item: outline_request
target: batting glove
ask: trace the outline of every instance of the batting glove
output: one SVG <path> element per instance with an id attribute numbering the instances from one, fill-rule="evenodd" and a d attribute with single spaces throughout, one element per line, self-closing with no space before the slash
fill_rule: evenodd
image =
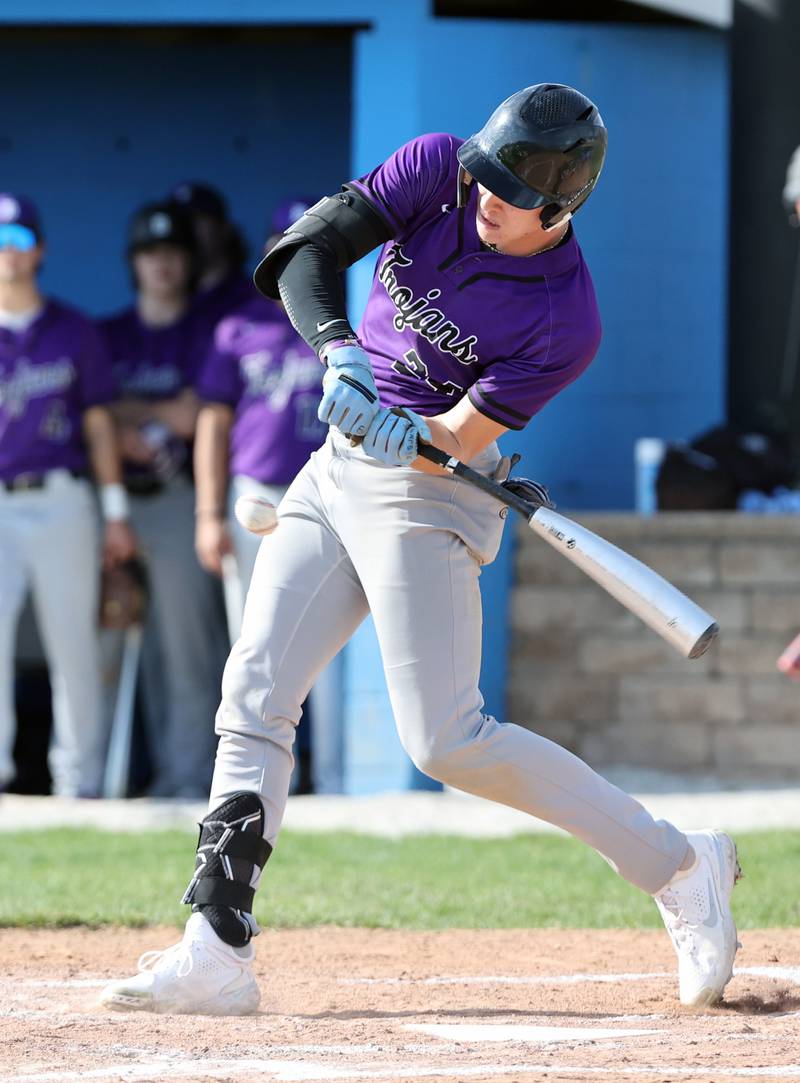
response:
<path id="1" fill-rule="evenodd" d="M 323 396 L 318 409 L 318 420 L 338 428 L 345 435 L 361 437 L 366 433 L 380 406 L 369 357 L 363 349 L 356 345 L 343 345 L 331 349 L 326 356 L 327 370 L 323 378 Z"/>
<path id="2" fill-rule="evenodd" d="M 404 409 L 400 414 L 388 409 L 380 409 L 373 420 L 364 438 L 362 446 L 367 454 L 387 465 L 396 466 L 409 466 L 418 455 L 418 440 L 431 443 L 431 435 L 429 427 L 424 418 L 409 410 Z"/>

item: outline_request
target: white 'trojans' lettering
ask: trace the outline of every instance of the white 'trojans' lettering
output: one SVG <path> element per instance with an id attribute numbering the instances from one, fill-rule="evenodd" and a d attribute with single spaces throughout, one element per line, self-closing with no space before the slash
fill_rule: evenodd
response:
<path id="1" fill-rule="evenodd" d="M 31 400 L 48 396 L 65 390 L 70 387 L 76 377 L 75 366 L 70 358 L 65 357 L 48 364 L 35 365 L 26 357 L 19 359 L 12 372 L 4 379 L 0 377 L 0 408 L 4 409 L 10 417 L 17 418 L 21 416 Z"/>
<path id="2" fill-rule="evenodd" d="M 478 362 L 478 356 L 475 350 L 477 338 L 474 334 L 464 338 L 459 327 L 447 319 L 443 311 L 430 303 L 440 296 L 441 290 L 432 289 L 422 298 L 416 299 L 410 287 L 402 285 L 397 280 L 396 269 L 411 267 L 413 260 L 403 253 L 401 245 L 393 244 L 388 250 L 378 275 L 397 311 L 392 324 L 400 332 L 407 327 L 417 332 L 443 352 L 448 353 L 463 365 L 470 365 Z"/>

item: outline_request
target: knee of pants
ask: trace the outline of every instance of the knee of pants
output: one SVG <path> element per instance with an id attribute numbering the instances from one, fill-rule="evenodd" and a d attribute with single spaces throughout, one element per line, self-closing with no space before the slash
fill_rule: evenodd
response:
<path id="1" fill-rule="evenodd" d="M 402 742 L 409 756 L 420 771 L 439 782 L 457 786 L 461 780 L 474 771 L 482 758 L 480 733 L 483 715 L 475 719 L 464 720 L 456 735 L 450 727 L 441 727 L 411 735 L 401 735 Z"/>
<path id="2" fill-rule="evenodd" d="M 234 647 L 225 668 L 222 683 L 222 698 L 216 717 L 216 734 L 234 733 L 269 740 L 289 751 L 294 741 L 295 731 L 301 715 L 301 705 L 297 696 L 289 696 L 278 689 L 268 668 L 238 656 Z"/>

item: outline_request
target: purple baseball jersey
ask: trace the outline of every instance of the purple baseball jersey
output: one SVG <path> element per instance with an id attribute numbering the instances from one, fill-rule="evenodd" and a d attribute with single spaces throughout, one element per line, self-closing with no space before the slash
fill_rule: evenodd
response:
<path id="1" fill-rule="evenodd" d="M 371 358 L 381 401 L 384 406 L 405 405 L 427 416 L 449 410 L 466 392 L 476 409 L 509 429 L 522 429 L 534 414 L 587 367 L 599 347 L 601 328 L 593 286 L 574 233 L 558 248 L 529 257 L 513 257 L 483 247 L 476 229 L 477 185 L 471 184 L 466 208 L 456 207 L 458 166 L 456 152 L 462 141 L 447 134 L 430 134 L 410 141 L 369 174 L 350 184 L 368 198 L 394 231 L 394 237 L 379 253 L 374 280 L 358 333 Z"/>
<path id="2" fill-rule="evenodd" d="M 206 401 L 227 404 L 235 410 L 230 441 L 230 473 L 251 477 L 265 484 L 284 485 L 292 480 L 313 452 L 324 442 L 328 429 L 317 418 L 324 368 L 313 351 L 295 332 L 283 310 L 273 302 L 258 296 L 217 325 L 214 341 L 197 382 L 198 395 Z"/>
<path id="3" fill-rule="evenodd" d="M 111 356 L 112 369 L 119 396 L 149 399 L 162 399 L 173 398 L 185 387 L 192 386 L 208 346 L 209 336 L 202 321 L 191 311 L 173 324 L 162 327 L 149 327 L 142 322 L 135 308 L 131 308 L 98 322 L 107 341 Z"/>
<path id="4" fill-rule="evenodd" d="M 22 473 L 41 474 L 60 467 L 80 473 L 87 471 L 87 456 L 82 430 L 82 414 L 88 408 L 109 403 L 115 398 L 115 388 L 105 346 L 90 320 L 75 310 L 57 301 L 47 300 L 41 314 L 21 333 L 0 327 L 0 478 L 8 480 Z"/>

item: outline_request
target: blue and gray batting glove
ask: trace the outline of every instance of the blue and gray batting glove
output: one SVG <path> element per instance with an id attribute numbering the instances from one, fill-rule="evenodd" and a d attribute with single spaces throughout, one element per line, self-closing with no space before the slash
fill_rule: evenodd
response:
<path id="1" fill-rule="evenodd" d="M 323 378 L 323 396 L 318 409 L 319 420 L 335 427 L 348 436 L 363 436 L 380 408 L 380 404 L 369 358 L 366 352 L 358 345 L 349 344 L 335 346 L 325 353 L 327 369 Z"/>
<path id="2" fill-rule="evenodd" d="M 431 442 L 430 428 L 424 418 L 409 410 L 403 409 L 401 414 L 382 407 L 375 416 L 363 440 L 362 447 L 368 455 L 388 465 L 397 466 L 409 466 L 418 455 L 418 441 Z"/>

